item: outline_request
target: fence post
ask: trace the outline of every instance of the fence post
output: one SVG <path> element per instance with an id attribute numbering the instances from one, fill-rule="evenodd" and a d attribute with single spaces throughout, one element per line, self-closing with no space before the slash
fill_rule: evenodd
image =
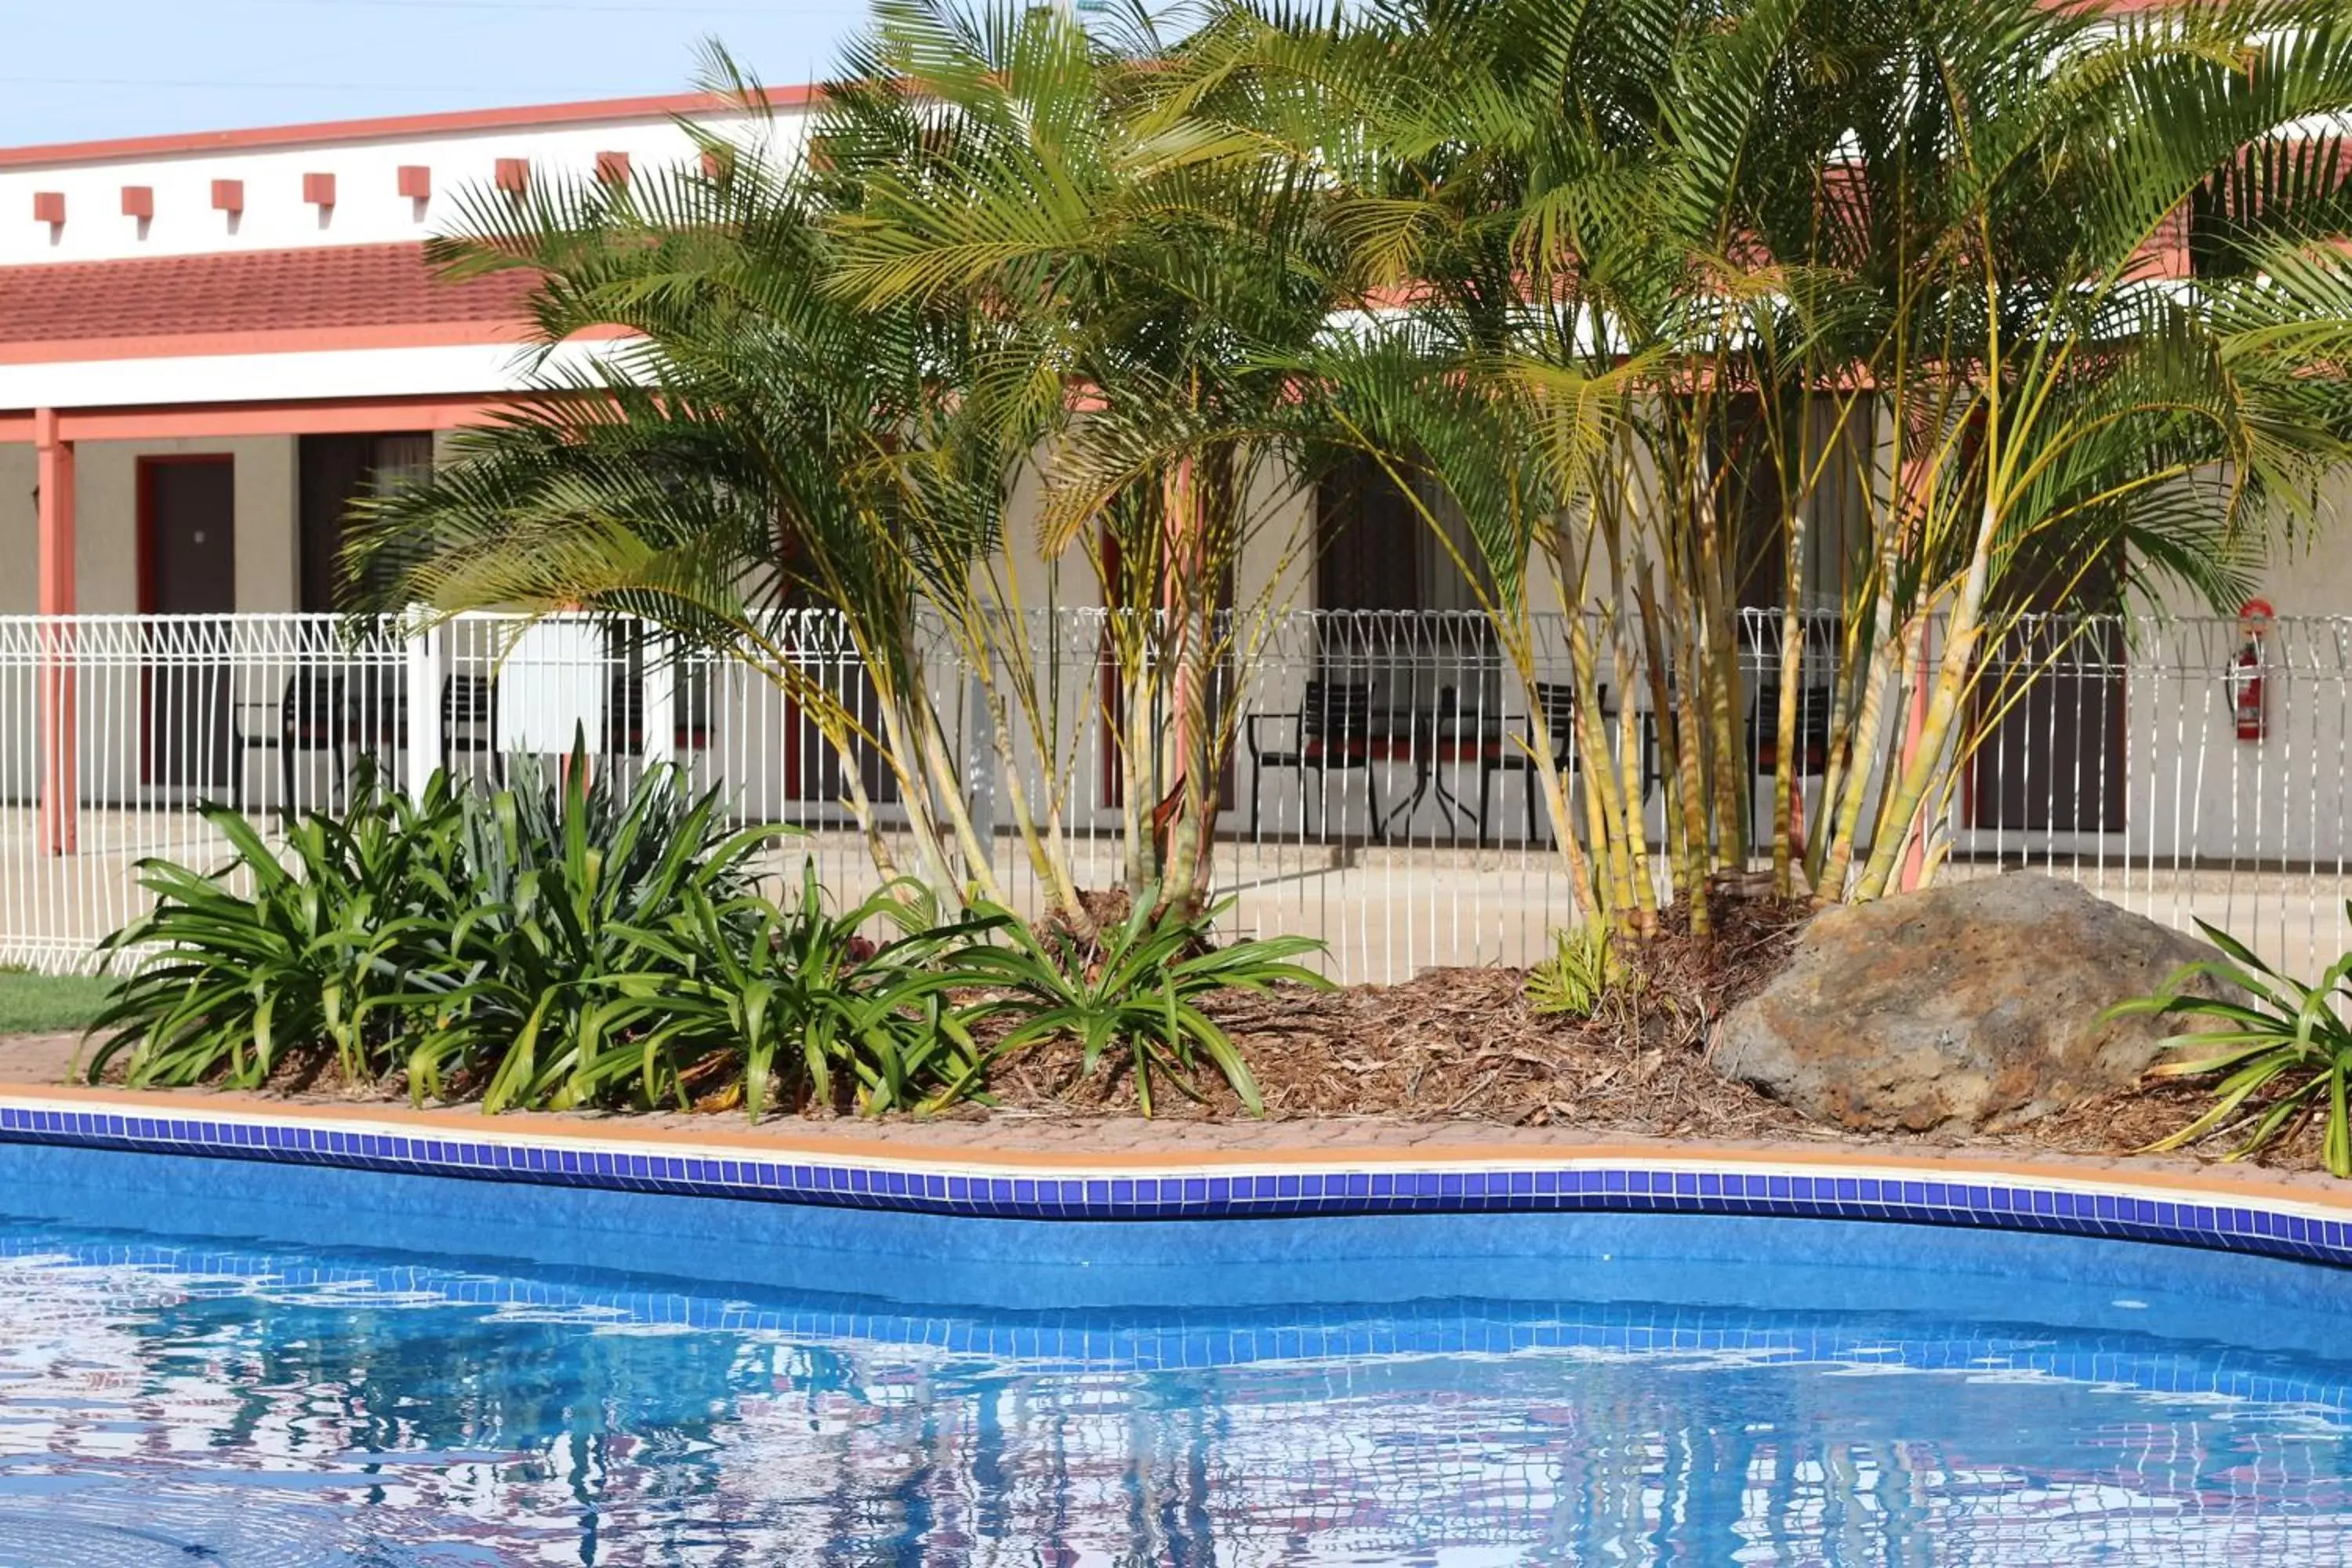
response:
<path id="1" fill-rule="evenodd" d="M 53 407 L 35 412 L 38 537 L 37 569 L 40 658 L 37 694 L 39 709 L 39 763 L 40 852 L 50 857 L 78 853 L 79 748 L 76 681 L 77 664 L 76 493 L 76 445 L 60 436 L 58 414 Z"/>
<path id="2" fill-rule="evenodd" d="M 997 763 L 994 753 L 990 685 L 979 670 L 966 674 L 967 695 L 962 765 L 969 816 L 973 833 L 984 854 L 993 858 L 994 815 L 997 784 Z"/>
<path id="3" fill-rule="evenodd" d="M 675 761 L 677 647 L 654 626 L 638 623 L 642 687 L 641 747 L 642 762 L 647 769 Z"/>
<path id="4" fill-rule="evenodd" d="M 441 638 L 425 606 L 413 605 L 400 626 L 404 645 L 407 722 L 404 785 L 411 799 L 423 799 L 436 773 L 442 765 L 442 709 L 443 663 Z"/>

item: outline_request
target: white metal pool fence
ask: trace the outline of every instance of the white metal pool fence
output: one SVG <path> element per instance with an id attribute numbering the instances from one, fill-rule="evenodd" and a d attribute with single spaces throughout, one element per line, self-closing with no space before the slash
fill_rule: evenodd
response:
<path id="1" fill-rule="evenodd" d="M 438 765 L 487 781 L 512 752 L 553 753 L 582 735 L 600 769 L 675 760 L 742 820 L 786 823 L 777 871 L 814 856 L 827 888 L 847 899 L 877 878 L 844 796 L 854 768 L 890 842 L 904 842 L 894 778 L 869 747 L 837 756 L 766 670 L 736 659 L 649 658 L 656 641 L 637 626 L 475 616 L 405 639 L 394 624 L 289 615 L 0 618 L 0 962 L 51 969 L 88 967 L 95 942 L 147 907 L 135 866 L 149 856 L 209 868 L 226 853 L 196 805 L 218 801 L 267 826 L 282 811 L 334 805 L 363 765 L 411 783 Z M 1234 721 L 1214 868 L 1231 935 L 1297 932 L 1323 940 L 1336 978 L 1393 983 L 1429 966 L 1531 962 L 1572 911 L 1562 864 L 1529 791 L 1527 711 L 1571 689 L 1565 618 L 1538 625 L 1537 687 L 1526 691 L 1475 614 L 1292 612 L 1243 628 L 1214 699 Z M 1996 654 L 2028 679 L 1964 774 L 1947 823 L 1955 877 L 2026 866 L 2079 880 L 2104 897 L 2178 926 L 2200 916 L 2239 932 L 2272 959 L 2309 971 L 2347 947 L 2347 773 L 2352 749 L 2352 618 L 2284 618 L 2271 626 L 2250 669 L 2236 621 L 2143 618 L 2037 624 Z M 1102 611 L 1034 614 L 1022 638 L 1038 684 L 1041 734 L 1013 724 L 1014 765 L 1030 801 L 1059 794 L 1081 887 L 1121 880 L 1123 766 Z M 982 692 L 936 627 L 922 654 L 937 715 L 998 877 L 1015 903 L 1036 907 L 1040 889 L 1010 823 Z M 1755 809 L 1767 821 L 1779 745 L 1780 616 L 1758 612 L 1741 626 Z M 773 647 L 877 727 L 872 689 L 837 621 L 808 614 L 778 622 Z M 1814 805 L 1838 639 L 1832 621 L 1811 620 L 1788 758 Z M 1643 749 L 1643 784 L 1660 843 L 1664 795 L 1648 765 L 1654 688 L 1646 670 L 1602 666 L 1599 700 Z M 2247 675 L 2261 677 L 2260 721 L 2241 725 Z"/>

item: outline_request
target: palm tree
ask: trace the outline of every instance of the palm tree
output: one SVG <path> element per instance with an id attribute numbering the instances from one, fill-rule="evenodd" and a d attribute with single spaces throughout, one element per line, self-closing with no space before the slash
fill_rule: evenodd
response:
<path id="1" fill-rule="evenodd" d="M 1988 657 L 2036 605 L 2021 589 L 2031 574 L 2055 584 L 2060 602 L 2097 609 L 2080 590 L 2103 563 L 2123 559 L 2137 586 L 2179 584 L 2216 608 L 2233 604 L 2280 529 L 2310 522 L 2320 476 L 2351 453 L 2342 397 L 2312 375 L 2325 362 L 2248 336 L 2242 305 L 2251 296 L 2317 327 L 2338 304 L 2283 283 L 2168 275 L 2158 260 L 2200 195 L 2246 164 L 2294 157 L 2310 124 L 2352 109 L 2352 23 L 2338 7 L 2295 4 L 2164 8 L 2127 14 L 2046 10 L 2015 0 L 1931 0 L 1916 7 L 1876 89 L 1854 103 L 1855 169 L 1840 243 L 1889 327 L 1873 374 L 1887 409 L 1877 564 L 1847 616 L 1876 633 L 1862 708 L 1900 682 L 1918 715 L 1916 740 L 1887 760 L 1865 841 L 1863 769 L 1849 768 L 1832 831 L 1815 852 L 1823 897 L 1873 898 L 1890 888 L 1906 859 L 1932 873 L 1961 760 L 2018 689 Z M 2319 210 L 2284 200 L 2251 212 L 2217 246 L 2245 258 L 2307 247 Z"/>
<path id="2" fill-rule="evenodd" d="M 1004 326 L 972 380 L 976 414 L 1046 442 L 1040 540 L 1049 556 L 1081 550 L 1098 573 L 1118 686 L 1130 890 L 1198 910 L 1206 895 L 1221 765 L 1231 746 L 1236 704 L 1220 694 L 1246 684 L 1261 635 L 1284 597 L 1283 581 L 1245 607 L 1233 604 L 1236 563 L 1271 530 L 1265 493 L 1294 494 L 1316 463 L 1318 427 L 1288 366 L 1355 298 L 1333 265 L 1344 253 L 1326 226 L 1326 186 L 1314 170 L 1225 134 L 1245 87 L 1208 88 L 1181 64 L 1204 40 L 1168 41 L 1142 7 L 1088 29 L 1058 9 L 1001 3 L 975 9 L 949 0 L 880 0 L 877 32 L 851 58 L 824 131 L 828 164 L 855 193 L 836 223 L 843 292 L 864 308 L 964 312 Z"/>
<path id="3" fill-rule="evenodd" d="M 453 463 L 369 507 L 352 544 L 352 576 L 391 605 L 421 603 L 444 613 L 494 606 L 587 610 L 648 618 L 690 647 L 748 661 L 773 681 L 837 752 L 878 752 L 896 779 L 921 878 L 944 889 L 971 879 L 994 898 L 989 856 L 966 815 L 920 626 L 928 588 L 960 582 L 1000 537 L 1013 458 L 960 403 L 985 323 L 911 305 L 883 309 L 848 305 L 829 286 L 836 266 L 825 184 L 770 133 L 743 144 L 708 140 L 703 167 L 644 170 L 625 185 L 541 177 L 523 203 L 489 192 L 465 198 L 465 237 L 436 243 L 435 257 L 457 274 L 523 268 L 542 279 L 533 301 L 541 355 L 530 389 L 496 422 L 457 437 Z M 837 625 L 873 690 L 879 731 L 810 656 Z M 897 870 L 855 764 L 844 768 L 845 789 L 883 874 Z M 734 79 L 720 59 L 719 82 L 748 105 L 765 103 L 755 85 Z M 596 353 L 562 353 L 584 333 L 598 334 Z"/>
<path id="4" fill-rule="evenodd" d="M 1262 97 L 1287 111 L 1260 132 L 1333 176 L 1338 227 L 1391 290 L 1412 302 L 1314 356 L 1306 374 L 1333 394 L 1336 417 L 1388 464 L 1436 524 L 1441 508 L 1463 515 L 1500 647 L 1528 689 L 1528 752 L 1581 908 L 1646 925 L 1654 906 L 1633 704 L 1620 705 L 1613 739 L 1599 701 L 1602 666 L 1651 671 L 1680 884 L 1703 928 L 1705 875 L 1719 860 L 1745 860 L 1728 760 L 1739 754 L 1734 588 L 1754 544 L 1727 531 L 1721 437 L 1748 401 L 1777 410 L 1811 339 L 1785 315 L 1813 292 L 1753 258 L 1759 207 L 1808 197 L 1835 139 L 1806 82 L 1798 9 L 1773 2 L 1723 11 L 1682 1 L 1402 0 L 1312 24 L 1272 15 L 1226 25 L 1228 73 L 1245 69 L 1287 85 Z M 1534 692 L 1548 579 L 1568 609 L 1575 752 L 1617 764 L 1585 768 L 1580 822 L 1556 759 L 1562 750 Z"/>
<path id="5" fill-rule="evenodd" d="M 713 144 L 710 172 L 657 171 L 621 189 L 544 182 L 524 205 L 478 196 L 452 267 L 536 268 L 544 342 L 617 323 L 635 334 L 583 362 L 550 355 L 534 391 L 431 482 L 383 500 L 357 549 L 396 599 L 635 613 L 760 664 L 839 748 L 877 747 L 898 777 L 925 879 L 991 886 L 988 847 L 966 813 L 919 626 L 936 613 L 988 688 L 993 732 L 1022 837 L 1055 901 L 1086 921 L 1061 825 L 1066 763 L 1025 796 L 1011 731 L 1053 759 L 1067 728 L 1031 656 L 1007 495 L 1034 468 L 1047 556 L 1080 551 L 1101 579 L 1121 718 L 1130 889 L 1200 904 L 1234 705 L 1214 699 L 1229 667 L 1242 679 L 1280 593 L 1230 611 L 1233 566 L 1269 526 L 1257 498 L 1297 486 L 1341 447 L 1370 453 L 1464 562 L 1528 700 L 1530 759 L 1582 912 L 1645 929 L 1664 895 L 1705 929 L 1710 877 L 1748 864 L 1749 718 L 1738 598 L 1743 582 L 1779 584 L 1780 734 L 1793 737 L 1808 601 L 1835 605 L 1841 655 L 1821 801 L 1809 834 L 1796 821 L 1798 745 L 1777 747 L 1770 858 L 1784 889 L 1802 872 L 1820 899 L 1870 898 L 1934 863 L 1959 766 L 2017 689 L 1989 656 L 2030 613 L 2029 576 L 2079 609 L 2099 562 L 2226 603 L 2281 523 L 2308 524 L 2316 473 L 2346 457 L 2344 220 L 2340 142 L 2308 126 L 2352 108 L 2352 20 L 2309 0 L 2109 14 L 2026 0 L 1396 0 L 1313 14 L 1235 0 L 1171 40 L 1142 12 L 1093 32 L 1049 8 L 887 0 L 817 115 L 808 157 Z M 839 616 L 882 700 L 878 735 L 805 671 L 775 616 L 804 604 Z M 1582 789 L 1570 793 L 1535 688 L 1545 604 L 1566 614 Z M 1808 582 L 1814 504 L 1840 460 L 1858 468 L 1866 520 L 1838 584 Z M 1644 681 L 1669 801 L 1664 846 L 1648 842 L 1638 707 L 1598 700 L 1606 674 Z M 2150 275 L 2186 211 L 2197 276 Z M 854 776 L 848 787 L 881 863 L 888 854 Z"/>
<path id="6" fill-rule="evenodd" d="M 2108 14 L 2025 0 L 1908 0 L 1868 8 L 1815 0 L 1392 0 L 1359 16 L 1229 21 L 1223 69 L 1285 82 L 1256 133 L 1332 177 L 1338 228 L 1412 300 L 1307 363 L 1360 440 L 1468 522 L 1505 652 L 1533 685 L 1533 612 L 1549 575 L 1569 615 L 1578 752 L 1617 766 L 1586 768 L 1581 814 L 1574 812 L 1530 690 L 1531 745 L 1570 879 L 1587 911 L 1645 926 L 1653 903 L 1630 701 L 1612 744 L 1595 698 L 1602 665 L 1646 675 L 1669 793 L 1667 882 L 1704 930 L 1708 874 L 1747 863 L 1748 766 L 1735 592 L 1758 570 L 1781 584 L 1780 734 L 1793 735 L 1809 512 L 1833 455 L 1859 452 L 1869 520 L 1838 602 L 1844 648 L 1819 829 L 1800 842 L 1793 823 L 1795 744 L 1777 748 L 1772 859 L 1785 889 L 1801 862 L 1820 898 L 1877 897 L 1943 817 L 1963 760 L 2016 688 L 1988 685 L 1988 650 L 2026 615 L 2029 572 L 2079 589 L 2095 563 L 2126 554 L 2137 586 L 2170 578 L 2217 604 L 2233 596 L 2276 521 L 2307 510 L 2315 474 L 2344 456 L 2345 410 L 2320 323 L 2341 321 L 2342 253 L 2312 241 L 2343 221 L 2306 125 L 2347 108 L 2347 23 L 2338 7 L 2284 4 Z M 2151 279 L 2148 255 L 2200 192 L 2249 193 L 2261 182 L 2273 199 L 2237 195 L 2208 250 L 2259 258 L 2228 278 Z M 1916 697 L 1916 736 L 1897 750 L 1885 718 Z M 1751 485 L 1769 510 L 1729 504 Z"/>
<path id="7" fill-rule="evenodd" d="M 467 204 L 467 235 L 436 249 L 454 270 L 524 267 L 541 274 L 538 331 L 551 353 L 513 414 L 460 439 L 452 468 L 373 507 L 354 557 L 382 597 L 453 611 L 494 605 L 597 609 L 651 617 L 695 645 L 752 658 L 838 747 L 878 746 L 898 779 L 925 879 L 952 886 L 958 866 L 993 900 L 986 848 L 968 817 L 916 627 L 934 613 L 964 666 L 983 675 L 1003 787 L 1048 897 L 1082 931 L 1091 927 L 1062 830 L 1072 771 L 1055 682 L 1040 674 L 1006 499 L 1024 467 L 1041 469 L 1045 555 L 1081 550 L 1105 586 L 1107 643 L 1119 689 L 1130 891 L 1203 908 L 1232 700 L 1280 595 L 1234 613 L 1234 568 L 1309 460 L 1301 407 L 1268 356 L 1311 342 L 1334 302 L 1317 247 L 1320 194 L 1295 165 L 1202 146 L 1154 87 L 1154 64 L 1167 50 L 1141 14 L 1106 42 L 1062 14 L 1006 4 L 973 11 L 941 0 L 886 0 L 814 116 L 806 158 L 712 143 L 709 173 L 655 171 L 621 188 L 541 181 L 524 205 L 481 195 Z M 772 631 L 778 612 L 804 604 L 838 615 L 877 689 L 885 732 L 872 736 Z M 620 325 L 635 335 L 583 365 L 551 352 L 585 330 Z M 1017 763 L 1016 730 L 1047 773 L 1034 790 Z M 853 801 L 886 871 L 887 851 L 862 795 Z"/>

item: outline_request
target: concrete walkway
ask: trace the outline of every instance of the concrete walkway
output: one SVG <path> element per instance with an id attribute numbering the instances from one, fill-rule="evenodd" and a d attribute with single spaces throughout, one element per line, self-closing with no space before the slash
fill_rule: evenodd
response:
<path id="1" fill-rule="evenodd" d="M 1574 918 L 1561 859 L 1546 846 L 1479 847 L 1442 837 L 1379 845 L 1268 837 L 1256 842 L 1223 841 L 1214 848 L 1216 889 L 1235 902 L 1222 929 L 1233 938 L 1300 934 L 1325 943 L 1324 971 L 1343 983 L 1398 984 L 1431 967 L 1531 963 L 1550 952 L 1555 930 Z M 150 907 L 138 881 L 137 860 L 152 855 L 205 868 L 224 862 L 227 847 L 205 822 L 187 811 L 84 810 L 77 855 L 39 854 L 30 810 L 0 807 L 0 961 L 51 970 L 87 966 L 91 945 Z M 2170 867 L 2092 852 L 2035 857 L 2032 869 L 2079 881 L 2101 897 L 2180 930 L 2200 918 L 2225 928 L 2289 973 L 2315 974 L 2352 945 L 2345 903 L 2352 878 L 2333 866 L 2284 869 Z M 816 829 L 785 841 L 769 864 L 789 881 L 807 857 L 836 896 L 872 886 L 875 872 L 862 840 L 838 829 Z M 1076 849 L 1083 886 L 1116 886 L 1123 874 L 1111 839 L 1080 837 Z M 1011 840 L 1003 840 L 999 870 L 1014 906 L 1034 914 L 1044 900 Z M 1954 863 L 1942 875 L 1954 879 L 2000 874 L 1992 863 Z"/>

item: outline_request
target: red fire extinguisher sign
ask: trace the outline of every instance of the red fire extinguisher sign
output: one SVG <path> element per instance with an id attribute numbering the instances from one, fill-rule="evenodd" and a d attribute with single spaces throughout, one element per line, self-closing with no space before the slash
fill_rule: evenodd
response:
<path id="1" fill-rule="evenodd" d="M 2255 598 L 2244 602 L 2239 612 L 2240 645 L 2228 673 L 2231 712 L 2236 738 L 2242 742 L 2257 742 L 2266 738 L 2267 720 L 2264 670 L 2264 646 L 2276 613 L 2266 599 Z"/>

